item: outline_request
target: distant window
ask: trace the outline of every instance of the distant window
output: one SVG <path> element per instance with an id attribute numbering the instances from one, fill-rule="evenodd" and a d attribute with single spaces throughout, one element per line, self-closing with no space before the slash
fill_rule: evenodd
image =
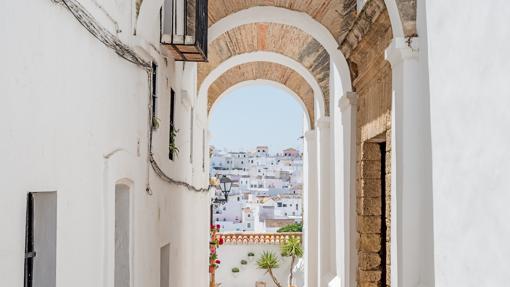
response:
<path id="1" fill-rule="evenodd" d="M 224 223 L 226 220 L 226 218 L 223 218 Z"/>
<path id="2" fill-rule="evenodd" d="M 251 217 L 251 214 L 248 214 L 247 217 Z"/>
<path id="3" fill-rule="evenodd" d="M 158 67 L 156 63 L 152 62 L 152 73 L 151 78 L 152 82 L 151 83 L 152 87 L 151 91 L 152 97 L 152 112 L 153 116 L 156 116 L 157 108 L 156 109 L 157 103 L 157 67 Z"/>
<path id="4" fill-rule="evenodd" d="M 287 216 L 288 215 L 286 211 L 285 216 Z"/>
<path id="5" fill-rule="evenodd" d="M 247 223 L 247 228 L 251 228 L 251 223 Z"/>
<path id="6" fill-rule="evenodd" d="M 169 144 L 171 145 L 175 145 L 175 124 L 174 120 L 175 116 L 175 92 L 172 88 L 171 90 L 170 99 L 170 105 L 169 126 Z M 174 160 L 175 154 L 173 153 L 175 153 L 174 149 L 170 149 L 169 152 L 169 158 L 170 160 Z"/>
<path id="7" fill-rule="evenodd" d="M 240 201 L 240 197 L 237 197 L 237 201 Z"/>

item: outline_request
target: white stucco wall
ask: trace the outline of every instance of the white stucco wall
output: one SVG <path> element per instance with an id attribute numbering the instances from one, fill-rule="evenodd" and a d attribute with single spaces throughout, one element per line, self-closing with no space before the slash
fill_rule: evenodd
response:
<path id="1" fill-rule="evenodd" d="M 510 4 L 503 0 L 486 1 L 438 0 L 427 0 L 426 10 L 430 83 L 430 106 L 432 138 L 434 207 L 435 286 L 508 286 L 510 224 L 508 224 L 510 195 L 508 177 L 510 169 L 509 131 L 510 125 L 510 87 L 508 83 L 510 75 L 510 26 L 508 21 L 510 13 Z M 424 6 L 420 6 L 420 17 L 424 16 Z M 420 37 L 425 33 L 421 25 Z"/>
<path id="2" fill-rule="evenodd" d="M 131 286 L 159 286 L 160 247 L 170 242 L 170 280 L 174 287 L 206 286 L 208 279 L 207 269 L 208 215 L 208 196 L 170 185 L 157 178 L 147 165 L 148 104 L 149 94 L 147 75 L 142 69 L 122 59 L 89 34 L 64 8 L 48 0 L 23 2 L 11 1 L 0 3 L 0 32 L 3 36 L 0 57 L 3 67 L 0 71 L 0 92 L 2 100 L 0 107 L 1 152 L 0 175 L 0 202 L 2 234 L 0 238 L 0 286 L 21 286 L 23 282 L 23 262 L 25 231 L 26 194 L 30 191 L 57 191 L 57 286 L 113 286 L 114 256 L 114 187 L 119 181 L 131 187 L 133 219 L 131 233 Z M 185 67 L 170 60 L 166 63 L 151 46 L 158 48 L 158 22 L 145 23 L 145 31 L 154 31 L 152 38 L 132 37 L 130 4 L 116 2 L 104 6 L 115 16 L 120 14 L 121 38 L 130 43 L 145 43 L 137 49 L 158 62 L 160 71 L 158 86 L 160 127 L 154 137 L 155 157 L 168 175 L 201 187 L 207 184 L 207 175 L 202 168 L 202 135 L 206 118 L 198 110 L 195 124 L 195 155 L 193 166 L 189 163 L 189 104 L 182 100 L 182 90 L 187 89 L 193 98 L 196 94 L 194 79 L 197 70 L 190 63 Z M 182 152 L 174 163 L 168 160 L 168 117 L 170 86 L 176 91 L 176 122 L 179 133 L 176 141 Z M 108 29 L 113 26 L 92 3 L 84 0 L 84 4 Z M 145 192 L 148 178 L 153 195 Z"/>
<path id="3" fill-rule="evenodd" d="M 258 269 L 256 262 L 264 251 L 272 251 L 280 258 L 280 268 L 275 270 L 275 275 L 283 287 L 286 286 L 290 269 L 290 257 L 280 257 L 280 245 L 258 244 L 251 244 L 247 245 L 241 244 L 239 245 L 223 245 L 218 250 L 218 258 L 222 261 L 221 265 L 216 272 L 216 283 L 221 283 L 223 287 L 254 287 L 257 281 L 261 281 L 266 282 L 267 287 L 276 287 L 270 276 L 264 270 Z M 231 271 L 233 267 L 237 267 L 241 270 L 235 278 Z M 256 255 L 254 259 L 249 260 L 248 256 L 248 252 L 252 252 Z M 249 261 L 247 265 L 241 265 L 241 260 Z"/>

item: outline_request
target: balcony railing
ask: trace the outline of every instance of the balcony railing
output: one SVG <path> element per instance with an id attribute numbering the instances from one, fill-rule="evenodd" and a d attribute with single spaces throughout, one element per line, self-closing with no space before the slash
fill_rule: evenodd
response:
<path id="1" fill-rule="evenodd" d="M 222 233 L 218 234 L 224 239 L 225 244 L 234 245 L 260 244 L 273 244 L 278 245 L 283 243 L 289 239 L 289 238 L 296 237 L 302 238 L 302 232 L 276 233 L 254 233 L 244 232 L 242 233 Z"/>
<path id="2" fill-rule="evenodd" d="M 208 21 L 208 0 L 165 0 L 161 12 L 161 43 L 173 56 L 175 60 L 180 61 L 202 62 L 207 61 Z"/>

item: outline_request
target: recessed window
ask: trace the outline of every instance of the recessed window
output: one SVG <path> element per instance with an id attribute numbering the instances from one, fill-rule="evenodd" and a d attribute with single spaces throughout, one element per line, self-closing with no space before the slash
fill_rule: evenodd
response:
<path id="1" fill-rule="evenodd" d="M 175 120 L 175 92 L 172 88 L 171 90 L 170 99 L 170 103 L 169 124 L 169 158 L 170 160 L 174 160 L 175 156 L 176 134 Z"/>
<path id="2" fill-rule="evenodd" d="M 157 69 L 158 67 L 156 63 L 152 62 L 152 68 L 151 81 L 151 85 L 152 105 L 152 114 L 155 118 L 156 115 L 157 109 Z"/>

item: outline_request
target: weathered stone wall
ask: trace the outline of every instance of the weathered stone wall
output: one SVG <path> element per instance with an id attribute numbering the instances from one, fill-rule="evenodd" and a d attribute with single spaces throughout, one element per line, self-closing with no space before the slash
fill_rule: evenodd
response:
<path id="1" fill-rule="evenodd" d="M 387 147 L 386 142 L 386 132 L 381 138 L 377 138 L 377 142 L 366 141 L 362 144 L 361 161 L 360 187 L 357 191 L 357 208 L 358 242 L 357 246 L 358 250 L 358 286 L 366 287 L 371 286 L 390 286 L 390 232 L 389 228 L 390 224 L 390 205 L 391 199 L 389 182 L 388 178 L 389 174 L 389 165 L 385 164 L 390 158 L 390 151 Z M 386 281 L 386 285 L 382 284 Z"/>
<path id="2" fill-rule="evenodd" d="M 353 89 L 358 95 L 357 126 L 357 190 L 358 258 L 358 271 L 357 280 L 360 287 L 390 286 L 390 228 L 391 200 L 390 196 L 391 186 L 391 93 L 392 89 L 391 66 L 385 59 L 384 52 L 393 37 L 388 12 L 384 8 L 375 19 L 371 19 L 369 27 L 363 27 L 363 37 L 357 40 L 353 45 L 349 45 L 349 54 L 348 61 L 351 67 L 353 79 Z"/>

